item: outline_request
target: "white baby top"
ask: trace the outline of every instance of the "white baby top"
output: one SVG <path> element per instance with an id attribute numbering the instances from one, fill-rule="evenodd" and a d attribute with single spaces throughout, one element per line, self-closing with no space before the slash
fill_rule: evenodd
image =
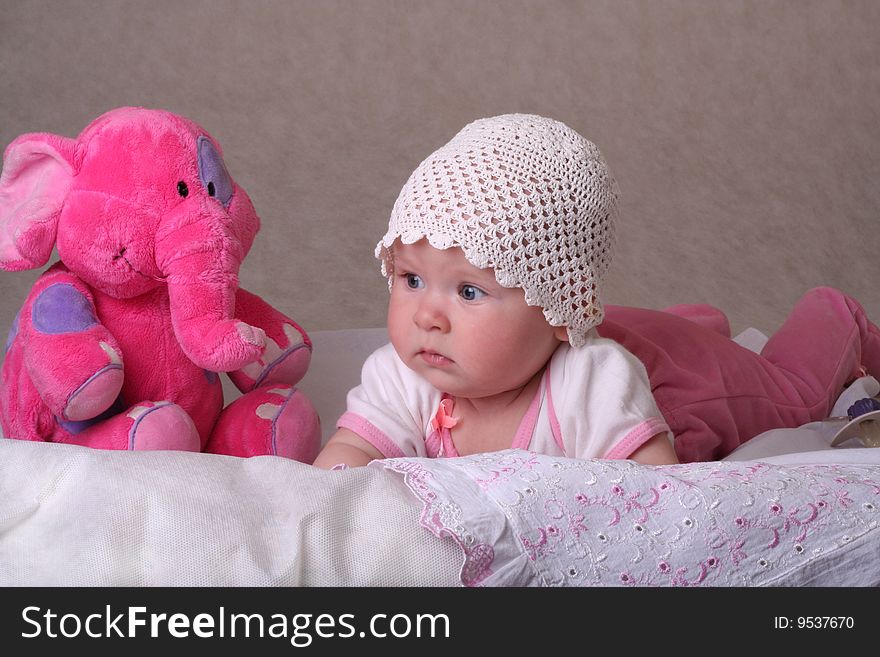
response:
<path id="1" fill-rule="evenodd" d="M 656 406 L 644 366 L 638 359 L 615 341 L 599 337 L 593 330 L 585 345 L 574 349 L 564 342 L 552 355 L 537 392 L 510 446 L 538 453 L 584 459 L 592 458 L 625 459 L 653 436 L 666 431 L 672 441 L 669 427 Z M 451 433 L 443 421 L 450 409 L 449 396 L 436 389 L 402 362 L 390 343 L 372 353 L 363 366 L 361 384 L 350 391 L 347 397 L 347 410 L 337 423 L 337 427 L 349 429 L 371 444 L 386 457 L 417 456 L 421 457 L 458 456 Z"/>

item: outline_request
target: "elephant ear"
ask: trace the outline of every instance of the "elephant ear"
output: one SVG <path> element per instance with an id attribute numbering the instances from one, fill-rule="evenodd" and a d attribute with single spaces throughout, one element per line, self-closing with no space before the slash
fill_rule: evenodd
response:
<path id="1" fill-rule="evenodd" d="M 76 140 L 45 133 L 24 134 L 14 140 L 5 150 L 3 170 L 0 176 L 0 268 L 11 271 L 38 268 L 47 262 L 54 246 L 59 216 L 75 175 Z"/>

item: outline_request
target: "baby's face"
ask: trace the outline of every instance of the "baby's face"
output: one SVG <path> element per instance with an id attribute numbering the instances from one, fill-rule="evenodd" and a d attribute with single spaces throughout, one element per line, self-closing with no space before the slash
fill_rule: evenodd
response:
<path id="1" fill-rule="evenodd" d="M 522 289 L 505 288 L 498 284 L 492 270 L 476 268 L 468 262 L 459 248 L 437 250 L 423 240 L 410 245 L 394 244 L 394 271 L 388 317 L 388 328 L 391 341 L 404 363 L 438 389 L 458 397 L 481 398 L 516 389 L 526 384 L 546 363 L 565 335 L 565 329 L 552 327 L 546 321 L 540 308 L 526 305 Z"/>

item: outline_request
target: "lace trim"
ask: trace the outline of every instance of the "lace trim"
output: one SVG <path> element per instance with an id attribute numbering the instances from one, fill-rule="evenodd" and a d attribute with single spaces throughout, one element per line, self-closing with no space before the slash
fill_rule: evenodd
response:
<path id="1" fill-rule="evenodd" d="M 381 462 L 385 467 L 401 474 L 407 486 L 424 505 L 419 521 L 420 525 L 439 538 L 450 537 L 462 551 L 464 560 L 460 572 L 460 580 L 466 586 L 477 586 L 484 582 L 492 573 L 491 565 L 494 559 L 494 548 L 490 545 L 477 541 L 476 537 L 461 521 L 461 508 L 436 492 L 433 474 L 416 461 L 409 459 L 398 459 Z"/>

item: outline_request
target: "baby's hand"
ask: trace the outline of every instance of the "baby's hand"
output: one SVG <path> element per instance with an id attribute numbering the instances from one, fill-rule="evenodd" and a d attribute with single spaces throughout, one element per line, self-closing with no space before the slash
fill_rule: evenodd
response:
<path id="1" fill-rule="evenodd" d="M 313 463 L 314 466 L 330 470 L 339 470 L 364 466 L 373 460 L 383 458 L 382 454 L 369 443 L 348 429 L 340 428 L 328 441 Z"/>

